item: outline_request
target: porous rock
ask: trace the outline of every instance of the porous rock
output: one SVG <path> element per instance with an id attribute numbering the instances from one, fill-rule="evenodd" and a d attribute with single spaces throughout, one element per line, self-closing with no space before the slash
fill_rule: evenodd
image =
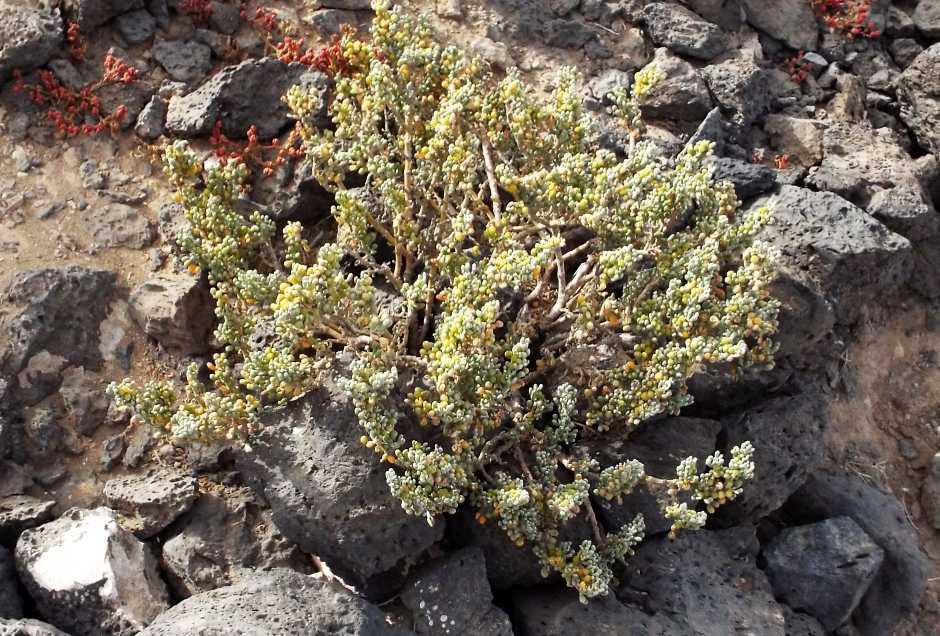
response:
<path id="1" fill-rule="evenodd" d="M 205 44 L 195 41 L 182 41 L 160 40 L 152 48 L 154 58 L 174 81 L 189 83 L 197 82 L 206 76 L 211 67 L 211 49 Z"/>
<path id="2" fill-rule="evenodd" d="M 722 112 L 730 121 L 743 130 L 748 129 L 753 123 L 761 118 L 771 109 L 772 97 L 768 75 L 749 56 L 739 55 L 702 68 L 701 74 L 707 86 Z"/>
<path id="3" fill-rule="evenodd" d="M 253 569 L 289 568 L 305 574 L 311 573 L 313 566 L 312 561 L 293 544 L 284 538 L 274 525 L 270 511 L 262 507 L 247 489 L 239 489 L 234 492 L 227 492 L 224 497 L 209 493 L 201 495 L 193 507 L 173 525 L 163 545 L 162 564 L 172 589 L 181 597 L 187 597 L 234 583 Z"/>
<path id="4" fill-rule="evenodd" d="M 527 636 L 567 636 L 573 634 L 589 634 L 593 636 L 619 636 L 626 633 L 648 636 L 670 636 L 681 633 L 679 625 L 663 614 L 651 615 L 634 606 L 622 603 L 611 595 L 594 599 L 587 605 L 580 603 L 577 595 L 572 589 L 547 589 L 531 588 L 515 592 L 512 597 L 512 604 L 518 615 L 518 622 Z"/>
<path id="5" fill-rule="evenodd" d="M 303 551 L 320 556 L 350 584 L 362 587 L 393 568 L 404 558 L 417 556 L 441 537 L 444 523 L 429 526 L 425 518 L 405 514 L 399 501 L 391 495 L 385 476 L 386 467 L 359 441 L 361 430 L 347 393 L 338 386 L 335 374 L 326 373 L 319 388 L 284 409 L 271 412 L 265 419 L 261 432 L 252 439 L 250 451 L 236 454 L 236 465 L 248 482 L 271 506 L 275 523 L 284 536 L 298 545 Z"/>
<path id="6" fill-rule="evenodd" d="M 13 378 L 26 367 L 31 358 L 40 354 L 61 358 L 65 363 L 94 370 L 100 368 L 101 356 L 99 349 L 99 326 L 106 316 L 115 281 L 114 272 L 72 265 L 67 267 L 32 270 L 17 275 L 8 288 L 6 298 L 9 303 L 24 306 L 21 310 L 12 314 L 4 323 L 8 341 L 5 350 L 0 350 L 0 366 L 8 377 Z M 47 394 L 57 387 L 57 382 L 46 386 L 43 393 Z M 15 395 L 19 385 L 18 381 L 9 391 Z M 33 399 L 37 402 L 46 395 L 36 395 Z M 76 312 L 75 307 L 81 307 L 84 311 Z"/>
<path id="7" fill-rule="evenodd" d="M 773 38 L 780 40 L 792 48 L 798 50 L 816 50 L 819 38 L 819 30 L 817 22 L 809 3 L 802 0 L 781 0 L 777 2 L 768 2 L 764 0 L 741 0 L 747 21 L 756 28 Z"/>
<path id="8" fill-rule="evenodd" d="M 859 603 L 882 563 L 884 553 L 850 517 L 836 517 L 821 522 L 784 529 L 764 550 L 762 555 L 766 563 L 765 570 L 776 597 L 793 609 L 805 612 L 817 618 L 827 630 L 834 630 L 846 621 Z"/>
<path id="9" fill-rule="evenodd" d="M 13 556 L 7 548 L 0 546 L 0 618 L 7 619 L 19 619 L 23 617 L 23 602 L 18 589 L 18 581 Z"/>
<path id="10" fill-rule="evenodd" d="M 644 16 L 649 34 L 654 43 L 659 46 L 665 46 L 677 54 L 703 60 L 710 60 L 727 50 L 729 43 L 728 37 L 720 28 L 704 19 L 692 11 L 678 4 L 663 2 L 655 2 L 645 5 Z"/>
<path id="11" fill-rule="evenodd" d="M 401 594 L 402 603 L 411 611 L 414 618 L 414 628 L 417 633 L 430 636 L 443 636 L 447 634 L 473 634 L 479 636 L 512 636 L 513 631 L 507 615 L 492 604 L 492 595 L 487 578 L 484 555 L 479 548 L 466 548 L 424 565 L 410 577 Z"/>
<path id="12" fill-rule="evenodd" d="M 237 65 L 228 67 L 213 76 L 200 87 L 184 96 L 171 98 L 168 109 L 166 127 L 170 133 L 184 137 L 195 137 L 210 134 L 217 120 L 222 122 L 222 132 L 230 138 L 244 138 L 250 126 L 255 125 L 260 139 L 269 139 L 280 133 L 290 119 L 290 113 L 281 98 L 291 86 L 298 85 L 316 93 L 321 107 L 315 110 L 314 125 L 327 123 L 326 110 L 331 83 L 327 76 L 298 63 L 286 64 L 276 59 L 264 58 L 247 60 Z"/>
<path id="13" fill-rule="evenodd" d="M 24 531 L 50 521 L 54 515 L 55 501 L 43 500 L 24 494 L 11 494 L 0 499 L 0 544 L 13 548 L 20 534 Z"/>
<path id="14" fill-rule="evenodd" d="M 900 117 L 913 133 L 919 145 L 929 152 L 940 155 L 940 43 L 936 43 L 919 54 L 904 71 L 898 79 L 897 90 L 898 101 L 900 105 Z"/>
<path id="15" fill-rule="evenodd" d="M 615 440 L 598 445 L 593 451 L 604 466 L 635 459 L 643 463 L 645 474 L 661 478 L 673 478 L 679 463 L 691 455 L 699 460 L 699 468 L 704 469 L 704 458 L 715 451 L 717 437 L 721 427 L 719 423 L 713 420 L 687 417 L 671 417 L 642 424 L 624 441 Z M 618 501 L 596 497 L 596 505 L 601 519 L 608 530 L 615 531 L 632 520 L 639 513 L 643 514 L 648 535 L 665 532 L 673 525 L 663 514 L 655 496 L 641 486 Z"/>
<path id="16" fill-rule="evenodd" d="M 742 412 L 730 414 L 722 418 L 728 447 L 750 440 L 755 446 L 755 476 L 737 498 L 719 510 L 721 520 L 738 522 L 742 520 L 756 521 L 780 507 L 822 462 L 824 450 L 823 436 L 828 424 L 828 415 L 821 397 L 813 392 L 799 395 L 777 397 Z"/>
<path id="17" fill-rule="evenodd" d="M 196 497 L 196 477 L 175 469 L 163 467 L 149 469 L 145 474 L 133 475 L 109 480 L 104 486 L 103 494 L 108 505 L 117 512 L 119 521 L 123 527 L 142 539 L 150 538 L 160 532 L 191 507 Z"/>
<path id="18" fill-rule="evenodd" d="M 162 614 L 149 626 L 140 632 L 140 636 L 177 636 L 181 634 L 199 634 L 203 636 L 228 636 L 232 634 L 277 634 L 302 636 L 331 636 L 338 634 L 353 636 L 405 636 L 406 632 L 389 626 L 380 610 L 350 592 L 323 579 L 305 575 L 286 569 L 276 569 L 266 572 L 257 571 L 234 584 L 190 597 Z"/>
<path id="19" fill-rule="evenodd" d="M 15 69 L 26 72 L 44 65 L 61 47 L 63 40 L 63 25 L 58 9 L 50 9 L 28 6 L 14 0 L 2 0 L 0 4 L 0 83 L 6 80 L 11 72 Z"/>
<path id="20" fill-rule="evenodd" d="M 90 636 L 99 634 L 129 636 L 136 633 L 168 607 L 167 591 L 157 572 L 156 561 L 148 546 L 120 527 L 113 512 L 105 507 L 89 510 L 73 508 L 56 520 L 24 532 L 17 543 L 15 554 L 17 569 L 42 618 L 76 636 Z"/>
<path id="21" fill-rule="evenodd" d="M 139 209 L 122 203 L 113 203 L 101 207 L 95 206 L 89 206 L 83 215 L 85 226 L 92 236 L 96 247 L 100 248 L 121 247 L 139 249 L 149 246 L 156 238 L 156 231 L 154 226 L 144 213 Z"/>
<path id="22" fill-rule="evenodd" d="M 783 185 L 777 194 L 755 200 L 752 206 L 770 206 L 774 214 L 774 222 L 761 230 L 761 238 L 775 247 L 780 254 L 781 269 L 784 274 L 820 292 L 833 303 L 836 318 L 839 323 L 852 324 L 864 305 L 897 289 L 909 279 L 912 265 L 912 247 L 908 240 L 892 232 L 856 206 L 835 194 L 827 192 L 817 192 L 795 186 Z"/>
<path id="23" fill-rule="evenodd" d="M 764 573 L 756 567 L 755 558 L 759 546 L 752 530 L 744 528 L 717 532 L 708 530 L 680 533 L 675 541 L 662 537 L 647 540 L 630 560 L 617 596 L 622 600 L 636 599 L 646 612 L 671 619 L 677 625 L 672 634 L 695 634 L 701 636 L 723 636 L 749 633 L 770 636 L 784 636 L 784 618 L 782 609 L 773 598 L 772 591 Z"/>
<path id="24" fill-rule="evenodd" d="M 129 303 L 131 315 L 144 332 L 169 350 L 185 355 L 202 353 L 208 348 L 207 340 L 214 323 L 211 301 L 207 287 L 201 279 L 185 272 L 177 273 L 161 273 L 144 282 L 132 292 Z"/>
<path id="25" fill-rule="evenodd" d="M 784 510 L 799 523 L 811 523 L 838 516 L 848 516 L 885 552 L 882 565 L 852 617 L 851 623 L 862 636 L 879 636 L 890 633 L 901 618 L 913 613 L 919 605 L 927 582 L 928 560 L 921 550 L 916 530 L 912 526 L 902 505 L 892 496 L 881 492 L 856 476 L 821 470 L 812 476 L 787 502 Z"/>
<path id="26" fill-rule="evenodd" d="M 912 22 L 921 33 L 928 38 L 936 39 L 940 39 L 940 0 L 919 0 L 915 9 L 911 17 Z"/>
<path id="27" fill-rule="evenodd" d="M 706 85 L 693 66 L 670 52 L 665 48 L 658 48 L 650 65 L 654 66 L 664 76 L 648 94 L 639 101 L 643 116 L 650 119 L 672 119 L 698 122 L 706 116 L 712 108 L 711 99 Z"/>
<path id="28" fill-rule="evenodd" d="M 129 11 L 144 8 L 144 0 L 64 0 L 63 6 L 69 16 L 73 17 L 80 26 L 83 34 L 90 34 L 92 30 L 104 24 L 113 18 Z"/>

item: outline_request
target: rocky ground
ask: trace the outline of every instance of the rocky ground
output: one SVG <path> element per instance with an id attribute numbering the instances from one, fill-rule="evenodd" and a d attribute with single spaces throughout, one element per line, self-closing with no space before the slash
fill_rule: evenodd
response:
<path id="1" fill-rule="evenodd" d="M 644 460 L 650 473 L 673 470 L 677 460 L 660 449 L 699 456 L 749 438 L 757 448 L 757 478 L 704 530 L 668 542 L 661 519 L 648 519 L 649 538 L 623 575 L 615 593 L 586 607 L 556 581 L 541 579 L 532 558 L 463 512 L 433 527 L 404 513 L 388 493 L 381 468 L 363 448 L 345 395 L 328 385 L 273 418 L 251 448 L 175 447 L 113 410 L 103 389 L 111 379 L 176 375 L 187 360 L 206 354 L 211 308 L 206 289 L 172 260 L 172 236 L 182 217 L 152 156 L 161 138 L 185 138 L 208 148 L 215 128 L 235 140 L 255 124 L 262 140 L 283 133 L 290 124 L 279 94 L 299 81 L 329 96 L 330 80 L 312 64 L 279 62 L 251 5 L 183 0 L 0 0 L 0 634 L 439 634 L 508 635 L 613 634 L 926 635 L 940 633 L 940 168 L 940 0 L 875 1 L 854 37 L 817 19 L 808 0 L 448 0 L 404 2 L 432 19 L 443 38 L 479 52 L 501 70 L 515 65 L 536 86 L 550 88 L 561 64 L 574 64 L 585 76 L 585 105 L 598 116 L 600 143 L 616 147 L 619 139 L 602 114 L 610 91 L 651 62 L 668 76 L 643 105 L 661 154 L 671 157 L 693 138 L 716 142 L 716 176 L 733 181 L 745 206 L 773 205 L 776 221 L 763 236 L 781 252 L 782 266 L 774 291 L 784 302 L 777 369 L 731 381 L 718 374 L 695 379 L 696 403 L 685 414 L 642 428 L 618 454 Z M 127 109 L 112 133 L 64 135 L 20 83 L 37 86 L 46 75 L 73 92 L 97 81 L 108 53 L 140 70 L 134 81 L 109 83 L 98 91 L 105 112 Z M 278 220 L 318 218 L 330 203 L 288 162 L 254 184 L 253 203 Z M 271 3 L 280 20 L 311 45 L 328 42 L 343 24 L 368 25 L 368 0 Z M 648 501 L 602 506 L 602 522 L 615 522 Z"/>

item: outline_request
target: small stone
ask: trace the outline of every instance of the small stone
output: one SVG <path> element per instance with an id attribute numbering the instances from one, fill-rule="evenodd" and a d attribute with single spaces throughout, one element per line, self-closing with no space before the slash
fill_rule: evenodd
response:
<path id="1" fill-rule="evenodd" d="M 505 44 L 496 42 L 487 37 L 479 37 L 470 42 L 470 47 L 474 52 L 500 69 L 505 70 L 515 66 L 516 64 Z"/>
<path id="2" fill-rule="evenodd" d="M 14 165 L 17 171 L 24 173 L 28 172 L 33 166 L 32 160 L 24 148 L 21 146 L 15 148 L 12 153 L 11 156 L 14 162 Z"/>
<path id="3" fill-rule="evenodd" d="M 106 184 L 106 177 L 99 169 L 96 161 L 89 159 L 81 163 L 79 167 L 79 174 L 82 180 L 83 186 L 87 189 L 103 189 Z"/>
<path id="4" fill-rule="evenodd" d="M 313 13 L 309 20 L 312 25 L 326 34 L 335 35 L 341 34 L 345 25 L 358 25 L 358 18 L 354 12 L 335 9 L 322 9 Z"/>
<path id="5" fill-rule="evenodd" d="M 166 117 L 168 105 L 168 101 L 158 95 L 154 95 L 143 109 L 138 117 L 135 130 L 138 136 L 145 140 L 150 141 L 158 138 L 165 133 L 165 129 L 164 124 Z"/>
<path id="6" fill-rule="evenodd" d="M 125 41 L 129 44 L 139 44 L 145 42 L 153 36 L 156 28 L 156 19 L 147 11 L 142 9 L 133 11 L 118 16 L 114 23 L 118 32 Z"/>
<path id="7" fill-rule="evenodd" d="M 210 15 L 209 24 L 212 29 L 221 33 L 228 35 L 235 33 L 239 28 L 241 24 L 241 19 L 239 5 L 235 3 L 226 3 L 214 1 L 211 4 L 212 11 Z"/>
<path id="8" fill-rule="evenodd" d="M 211 309 L 211 300 L 206 286 L 199 278 L 184 272 L 160 274 L 146 281 L 133 291 L 130 300 L 131 315 L 146 333 L 167 348 L 186 355 L 204 352 L 207 347 L 208 334 L 213 325 L 213 315 Z"/>
<path id="9" fill-rule="evenodd" d="M 823 159 L 823 134 L 818 125 L 815 121 L 774 114 L 766 117 L 765 130 L 769 135 L 774 146 L 779 152 L 787 154 L 793 159 L 798 161 L 805 166 L 812 166 L 817 164 Z"/>
<path id="10" fill-rule="evenodd" d="M 125 433 L 126 450 L 122 459 L 122 463 L 125 467 L 132 468 L 137 467 L 152 444 L 154 440 L 154 436 L 150 428 L 146 424 L 138 423 L 129 433 Z"/>
<path id="11" fill-rule="evenodd" d="M 437 14 L 443 18 L 454 19 L 458 19 L 462 18 L 463 14 L 462 0 L 437 0 Z"/>
<path id="12" fill-rule="evenodd" d="M 133 532 L 138 538 L 145 539 L 155 536 L 191 507 L 196 497 L 196 478 L 175 469 L 163 468 L 149 469 L 145 474 L 109 480 L 105 485 L 103 493 L 108 505 L 118 512 L 118 519 L 123 527 Z"/>
<path id="13" fill-rule="evenodd" d="M 180 41 L 160 40 L 152 48 L 153 57 L 166 71 L 173 80 L 189 83 L 194 83 L 204 78 L 208 73 L 211 67 L 211 49 L 205 44 L 195 41 Z"/>
<path id="14" fill-rule="evenodd" d="M 148 218 L 139 210 L 124 204 L 114 203 L 101 207 L 89 208 L 83 215 L 86 227 L 91 233 L 97 247 L 125 247 L 139 249 L 149 246 L 156 238 L 156 232 L 155 228 Z"/>
<path id="15" fill-rule="evenodd" d="M 916 40 L 909 38 L 899 38 L 890 42 L 889 46 L 889 50 L 895 62 L 903 69 L 910 65 L 914 60 L 924 49 Z"/>
<path id="16" fill-rule="evenodd" d="M 124 453 L 125 449 L 125 443 L 123 434 L 119 434 L 108 438 L 103 442 L 101 450 L 100 462 L 102 467 L 105 471 L 110 471 L 117 465 Z"/>

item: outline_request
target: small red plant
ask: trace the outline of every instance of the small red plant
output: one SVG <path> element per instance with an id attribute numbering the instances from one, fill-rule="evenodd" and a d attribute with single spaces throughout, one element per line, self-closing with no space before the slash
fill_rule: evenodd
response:
<path id="1" fill-rule="evenodd" d="M 46 119 L 60 132 L 68 137 L 99 134 L 107 130 L 115 131 L 127 114 L 127 107 L 120 103 L 111 114 L 104 113 L 97 92 L 106 85 L 119 83 L 128 84 L 136 80 L 138 70 L 108 53 L 103 63 L 103 73 L 102 78 L 75 91 L 62 85 L 51 71 L 41 70 L 37 72 L 38 83 L 26 83 L 18 70 L 14 71 L 14 91 L 25 95 L 35 103 L 46 107 Z"/>
<path id="2" fill-rule="evenodd" d="M 799 85 L 805 81 L 813 67 L 813 63 L 804 59 L 805 52 L 801 50 L 796 54 L 785 60 L 785 65 L 788 74 L 793 82 Z"/>
<path id="3" fill-rule="evenodd" d="M 256 8 L 253 17 L 249 18 L 247 6 L 244 3 L 241 8 L 241 15 L 243 20 L 247 22 L 260 33 L 264 36 L 266 34 L 271 37 L 275 37 L 275 34 L 282 32 L 282 26 L 277 14 L 273 9 L 262 7 Z"/>
<path id="4" fill-rule="evenodd" d="M 208 23 L 213 11 L 211 0 L 182 0 L 177 7 L 178 11 L 189 15 L 196 24 L 206 24 Z"/>
<path id="5" fill-rule="evenodd" d="M 295 126 L 282 143 L 276 137 L 267 143 L 259 142 L 256 126 L 252 125 L 246 133 L 247 140 L 243 142 L 237 142 L 230 140 L 221 130 L 222 120 L 217 120 L 209 140 L 210 145 L 214 148 L 214 155 L 224 161 L 235 161 L 243 163 L 253 171 L 260 169 L 264 177 L 268 177 L 274 174 L 275 170 L 286 162 L 288 158 L 295 158 L 304 155 L 304 149 L 298 128 Z"/>
<path id="6" fill-rule="evenodd" d="M 810 0 L 811 6 L 816 16 L 827 26 L 834 31 L 839 32 L 851 39 L 860 38 L 876 38 L 880 36 L 880 32 L 870 19 L 870 10 L 871 0 Z"/>
<path id="7" fill-rule="evenodd" d="M 79 24 L 71 20 L 67 20 L 66 38 L 69 55 L 75 62 L 80 62 L 84 61 L 86 54 L 86 47 L 81 33 Z"/>
<path id="8" fill-rule="evenodd" d="M 779 154 L 774 157 L 774 164 L 777 170 L 786 170 L 789 166 L 790 158 L 790 154 Z"/>

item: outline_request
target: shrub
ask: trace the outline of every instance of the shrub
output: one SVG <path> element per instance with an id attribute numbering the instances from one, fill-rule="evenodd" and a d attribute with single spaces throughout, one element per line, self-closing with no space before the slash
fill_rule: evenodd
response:
<path id="1" fill-rule="evenodd" d="M 170 384 L 125 382 L 110 388 L 118 401 L 175 437 L 245 439 L 258 429 L 260 412 L 304 394 L 343 349 L 354 359 L 343 380 L 363 429 L 362 442 L 388 465 L 388 484 L 407 512 L 433 519 L 466 503 L 476 508 L 478 521 L 498 524 L 517 545 L 530 545 L 546 573 L 557 571 L 585 599 L 607 593 L 615 563 L 628 557 L 644 533 L 643 517 L 608 531 L 595 518 L 591 498 L 619 499 L 639 486 L 655 492 L 675 530 L 702 527 L 709 512 L 737 495 L 754 470 L 748 443 L 708 458 L 700 474 L 695 457 L 680 462 L 675 479 L 653 479 L 635 459 L 604 467 L 586 449 L 627 437 L 638 424 L 691 403 L 686 380 L 709 365 L 771 365 L 777 305 L 767 292 L 773 259 L 753 238 L 767 218 L 767 210 L 742 215 L 732 185 L 711 180 L 708 142 L 696 143 L 667 164 L 642 142 L 635 98 L 654 88 L 657 72 L 639 73 L 632 97 L 620 92 L 617 110 L 632 132 L 629 156 L 621 158 L 592 144 L 591 123 L 581 112 L 577 75 L 567 69 L 547 102 L 529 92 L 515 71 L 497 79 L 483 61 L 435 43 L 430 27 L 378 1 L 369 43 L 347 34 L 340 44 L 345 65 L 336 80 L 332 131 L 305 125 L 313 101 L 296 88 L 285 97 L 298 118 L 308 163 L 321 184 L 335 193 L 335 233 L 315 240 L 297 223 L 286 224 L 278 241 L 274 223 L 256 211 L 247 218 L 234 205 L 248 170 L 234 160 L 204 167 L 182 141 L 167 147 L 164 161 L 190 224 L 179 240 L 191 270 L 207 273 L 216 303 L 216 338 L 224 347 L 209 366 L 211 387 L 201 385 L 194 365 L 181 395 Z M 574 543 L 564 540 L 563 528 L 579 516 L 594 538 Z M 680 500 L 687 492 L 704 510 Z"/>

